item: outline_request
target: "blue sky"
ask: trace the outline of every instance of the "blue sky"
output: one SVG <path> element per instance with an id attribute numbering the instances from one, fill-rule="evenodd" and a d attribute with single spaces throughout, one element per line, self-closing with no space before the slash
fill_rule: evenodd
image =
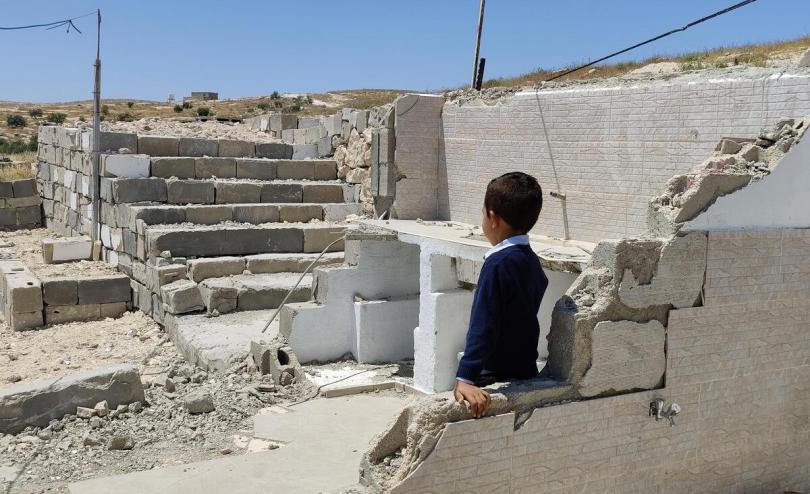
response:
<path id="1" fill-rule="evenodd" d="M 223 98 L 264 95 L 273 91 L 308 92 L 356 88 L 386 88 L 430 90 L 466 85 L 471 75 L 472 53 L 479 0 L 355 0 L 344 2 L 317 0 L 298 1 L 124 0 L 0 0 L 0 26 L 40 23 L 79 15 L 97 8 L 102 8 L 103 97 L 164 100 L 170 92 L 180 97 L 194 90 L 214 90 Z M 595 58 L 685 23 L 736 2 L 732 0 L 489 0 L 481 55 L 487 58 L 487 78 L 516 75 L 541 67 L 558 67 Z M 94 18 L 85 18 L 76 23 L 85 34 L 65 34 L 64 30 L 0 31 L 5 75 L 0 76 L 0 100 L 31 101 L 65 101 L 90 98 L 95 39 Z M 808 34 L 809 0 L 759 0 L 753 4 L 625 56 L 624 59 L 685 52 L 718 46 L 794 38 Z"/>

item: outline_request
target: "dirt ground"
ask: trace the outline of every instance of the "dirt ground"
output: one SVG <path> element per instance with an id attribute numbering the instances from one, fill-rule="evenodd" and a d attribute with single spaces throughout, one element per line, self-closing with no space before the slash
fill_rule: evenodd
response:
<path id="1" fill-rule="evenodd" d="M 0 248 L 12 250 L 38 278 L 42 279 L 52 277 L 91 277 L 103 275 L 119 274 L 116 268 L 102 261 L 84 261 L 56 264 L 46 264 L 43 259 L 41 243 L 42 239 L 56 239 L 64 237 L 44 228 L 21 230 L 10 232 L 0 232 Z"/>

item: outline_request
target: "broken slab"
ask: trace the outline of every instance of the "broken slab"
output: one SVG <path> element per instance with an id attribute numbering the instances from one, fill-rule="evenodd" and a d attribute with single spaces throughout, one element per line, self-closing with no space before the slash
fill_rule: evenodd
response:
<path id="1" fill-rule="evenodd" d="M 188 268 L 188 277 L 197 284 L 208 278 L 215 278 L 241 274 L 245 269 L 245 262 L 244 258 L 238 257 L 217 257 L 215 258 L 204 258 L 189 260 L 187 264 Z"/>
<path id="2" fill-rule="evenodd" d="M 197 284 L 190 280 L 178 280 L 165 285 L 160 288 L 161 297 L 166 311 L 172 314 L 179 314 L 198 311 L 205 309 Z"/>
<path id="3" fill-rule="evenodd" d="M 139 373 L 135 365 L 121 364 L 33 382 L 16 384 L 0 390 L 0 433 L 16 433 L 28 426 L 44 427 L 51 421 L 76 412 L 77 407 L 92 407 L 100 401 L 107 401 L 109 406 L 114 408 L 121 404 L 126 404 L 136 401 L 144 401 L 144 394 Z"/>

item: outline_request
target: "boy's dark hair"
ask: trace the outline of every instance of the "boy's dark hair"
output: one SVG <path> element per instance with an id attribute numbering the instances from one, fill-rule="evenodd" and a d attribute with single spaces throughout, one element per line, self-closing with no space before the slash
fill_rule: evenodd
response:
<path id="1" fill-rule="evenodd" d="M 522 233 L 526 233 L 535 225 L 542 207 L 542 190 L 540 185 L 534 177 L 522 172 L 509 172 L 490 181 L 487 187 L 484 204 L 487 211 L 493 211 L 511 226 Z"/>

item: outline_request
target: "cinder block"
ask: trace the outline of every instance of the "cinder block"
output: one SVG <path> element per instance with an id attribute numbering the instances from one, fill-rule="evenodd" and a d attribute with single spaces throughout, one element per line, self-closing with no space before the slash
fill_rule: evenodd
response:
<path id="1" fill-rule="evenodd" d="M 66 239 L 43 239 L 41 243 L 44 261 L 46 264 L 82 260 L 90 260 L 92 253 L 92 240 L 84 238 L 77 237 Z M 56 304 L 60 306 L 65 304 Z"/>
<path id="2" fill-rule="evenodd" d="M 252 142 L 238 140 L 220 139 L 218 142 L 218 156 L 223 157 L 252 157 L 256 156 L 256 145 Z"/>
<path id="3" fill-rule="evenodd" d="M 168 156 L 178 156 L 179 150 L 179 138 L 174 137 L 156 136 L 138 136 L 138 151 L 140 154 L 144 154 L 155 157 Z"/>
<path id="4" fill-rule="evenodd" d="M 22 207 L 16 209 L 17 222 L 20 224 L 41 224 L 41 206 L 30 206 L 28 207 Z"/>
<path id="5" fill-rule="evenodd" d="M 203 302 L 209 315 L 215 310 L 222 314 L 234 311 L 237 307 L 238 299 L 238 290 L 234 285 L 230 278 L 213 278 L 204 281 L 198 285 Z"/>
<path id="6" fill-rule="evenodd" d="M 304 129 L 318 127 L 320 124 L 320 118 L 316 117 L 298 117 L 297 128 L 300 129 Z"/>
<path id="7" fill-rule="evenodd" d="M 186 222 L 203 225 L 209 225 L 233 220 L 233 211 L 231 207 L 227 206 L 196 206 L 198 207 L 190 206 L 186 208 L 185 214 Z"/>
<path id="8" fill-rule="evenodd" d="M 128 276 L 123 275 L 108 275 L 110 276 L 82 279 L 78 279 L 78 292 L 79 304 L 99 304 L 119 302 L 127 302 L 131 301 L 131 295 Z"/>
<path id="9" fill-rule="evenodd" d="M 277 161 L 273 160 L 253 159 L 236 159 L 236 174 L 237 178 L 249 179 L 270 180 L 277 178 Z"/>
<path id="10" fill-rule="evenodd" d="M 49 325 L 54 324 L 60 324 L 75 321 L 82 321 L 100 319 L 100 304 L 87 304 L 85 305 L 50 305 L 45 307 L 45 323 Z"/>
<path id="11" fill-rule="evenodd" d="M 0 198 L 13 198 L 14 196 L 13 187 L 12 182 L 0 182 Z"/>
<path id="12" fill-rule="evenodd" d="M 304 184 L 303 189 L 302 202 L 307 203 L 340 203 L 344 202 L 344 194 L 343 187 L 339 184 Z"/>
<path id="13" fill-rule="evenodd" d="M 202 157 L 206 156 L 210 157 L 214 157 L 218 156 L 219 150 L 218 141 L 211 139 L 187 138 L 179 138 L 179 156 L 196 157 Z"/>
<path id="14" fill-rule="evenodd" d="M 226 182 L 216 181 L 216 204 L 246 203 L 257 203 L 261 202 L 262 192 L 262 184 L 254 183 L 232 182 Z"/>
<path id="15" fill-rule="evenodd" d="M 118 155 L 101 155 L 101 175 L 107 177 L 140 178 L 150 177 L 150 160 L 147 155 L 139 154 L 122 154 Z"/>
<path id="16" fill-rule="evenodd" d="M 42 287 L 40 281 L 33 274 L 26 270 L 7 272 L 2 280 L 6 307 L 6 314 L 15 313 L 27 313 L 42 310 Z"/>
<path id="17" fill-rule="evenodd" d="M 341 227 L 336 227 L 332 228 L 303 228 L 304 242 L 304 247 L 303 252 L 308 253 L 319 253 L 325 249 L 330 243 L 338 239 L 344 235 L 345 229 Z M 341 240 L 328 249 L 327 252 L 334 252 L 344 250 L 344 241 Z"/>
<path id="18" fill-rule="evenodd" d="M 303 186 L 300 184 L 293 184 L 273 183 L 263 185 L 261 191 L 261 196 L 260 201 L 263 203 L 298 203 L 302 202 L 303 196 Z"/>
<path id="19" fill-rule="evenodd" d="M 165 179 L 159 178 L 118 178 L 112 179 L 106 178 L 102 178 L 102 183 L 108 180 L 111 184 L 112 196 L 107 202 L 121 203 L 144 202 L 166 202 L 167 198 L 167 189 Z"/>
<path id="20" fill-rule="evenodd" d="M 296 160 L 311 159 L 318 159 L 318 144 L 294 144 L 293 147 L 292 159 Z"/>
<path id="21" fill-rule="evenodd" d="M 161 287 L 179 280 L 187 278 L 188 270 L 187 265 L 173 264 L 161 266 L 155 266 L 147 264 L 145 267 L 146 287 L 153 292 L 159 292 Z"/>
<path id="22" fill-rule="evenodd" d="M 205 258 L 190 260 L 188 262 L 188 278 L 197 283 L 209 278 L 215 278 L 241 274 L 245 269 L 245 262 L 243 257 L 219 257 L 215 258 Z"/>
<path id="23" fill-rule="evenodd" d="M 166 182 L 167 188 L 167 198 L 169 203 L 174 204 L 212 204 L 215 200 L 215 187 L 214 183 L 205 181 L 185 180 L 177 180 L 171 179 Z"/>
<path id="24" fill-rule="evenodd" d="M 297 128 L 297 123 L 298 119 L 297 115 L 293 114 L 274 113 L 270 115 L 269 127 L 271 131 L 280 132 L 283 130 Z"/>
<path id="25" fill-rule="evenodd" d="M 13 191 L 13 197 L 21 198 L 22 197 L 34 196 L 37 195 L 36 185 L 36 181 L 33 179 L 22 179 L 18 180 L 13 180 L 11 183 Z"/>
<path id="26" fill-rule="evenodd" d="M 109 132 L 100 132 L 100 144 L 99 149 L 101 153 L 105 153 L 112 152 L 116 153 L 123 149 L 127 149 L 132 153 L 138 153 L 138 135 L 133 133 Z M 84 131 L 81 136 L 81 150 L 88 154 L 93 149 L 92 144 L 92 139 L 93 135 L 92 131 Z"/>
<path id="27" fill-rule="evenodd" d="M 165 310 L 173 314 L 180 314 L 197 311 L 205 309 L 200 292 L 196 283 L 189 280 L 179 280 L 172 283 L 162 286 L 160 290 Z"/>
<path id="28" fill-rule="evenodd" d="M 16 209 L 0 209 L 0 226 L 12 226 L 17 224 L 17 218 Z"/>
<path id="29" fill-rule="evenodd" d="M 273 223 L 279 221 L 279 206 L 267 204 L 256 204 L 254 205 L 235 205 L 232 207 L 233 215 L 233 221 L 254 224 Z"/>
<path id="30" fill-rule="evenodd" d="M 205 179 L 214 177 L 219 178 L 236 178 L 236 160 L 232 158 L 197 158 L 195 161 L 195 174 L 197 178 Z"/>
<path id="31" fill-rule="evenodd" d="M 100 318 L 115 318 L 119 317 L 125 313 L 128 309 L 128 304 L 125 302 L 118 302 L 114 303 L 100 304 L 99 307 L 100 315 L 99 313 Z"/>
<path id="32" fill-rule="evenodd" d="M 12 313 L 8 315 L 8 320 L 7 322 L 10 328 L 15 331 L 20 331 L 40 327 L 44 325 L 43 316 L 43 310 L 38 310 L 26 313 Z"/>
<path id="33" fill-rule="evenodd" d="M 277 165 L 277 177 L 280 179 L 284 179 L 301 180 L 305 179 L 312 180 L 315 174 L 315 161 L 297 161 L 291 160 L 289 161 L 279 161 Z"/>
<path id="34" fill-rule="evenodd" d="M 314 219 L 323 220 L 323 209 L 320 205 L 314 204 L 291 204 L 289 205 L 281 205 L 278 207 L 279 215 L 279 221 L 284 222 L 289 222 L 293 223 L 298 222 L 308 222 Z"/>
<path id="35" fill-rule="evenodd" d="M 0 204 L 6 208 L 19 208 L 35 206 L 39 206 L 41 203 L 40 196 L 28 196 L 26 197 L 14 198 L 0 199 Z"/>
<path id="36" fill-rule="evenodd" d="M 167 158 L 151 158 L 151 175 L 155 177 L 169 178 L 174 177 L 184 179 L 191 179 L 196 177 L 195 168 L 195 161 L 193 158 L 179 157 L 171 157 Z"/>
<path id="37" fill-rule="evenodd" d="M 333 155 L 334 149 L 332 143 L 332 138 L 329 136 L 320 138 L 317 144 L 318 146 L 318 156 L 322 158 Z"/>
<path id="38" fill-rule="evenodd" d="M 260 158 L 281 159 L 291 159 L 293 154 L 293 149 L 291 145 L 279 142 L 277 143 L 256 143 L 256 156 Z"/>

